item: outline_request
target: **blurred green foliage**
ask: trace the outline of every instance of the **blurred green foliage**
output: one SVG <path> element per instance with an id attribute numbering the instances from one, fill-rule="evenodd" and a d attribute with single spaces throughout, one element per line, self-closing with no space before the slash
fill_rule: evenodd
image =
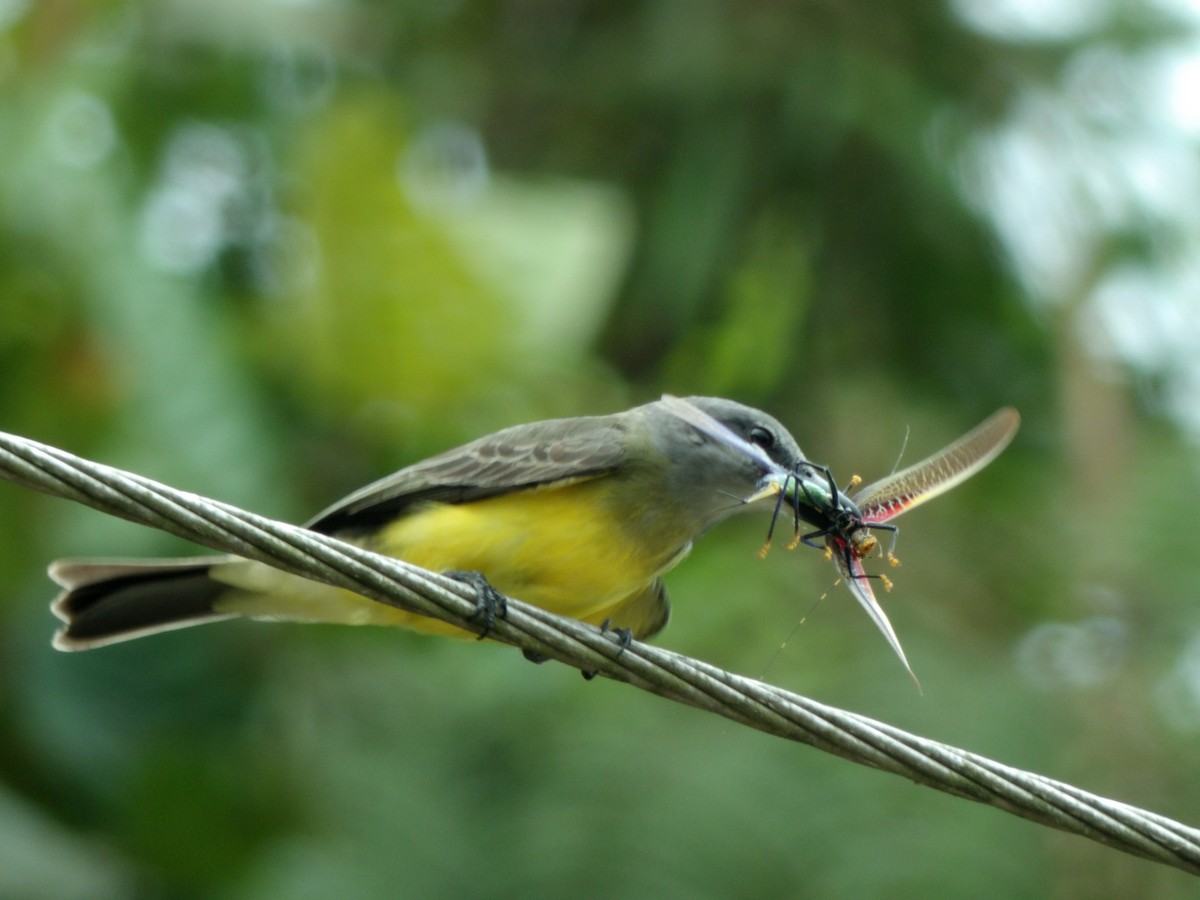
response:
<path id="1" fill-rule="evenodd" d="M 936 450 L 1004 402 L 1026 417 L 1016 444 L 982 476 L 904 520 L 889 611 L 926 690 L 921 697 L 816 554 L 782 550 L 757 561 L 765 521 L 732 522 L 708 535 L 669 580 L 676 612 L 661 644 L 1011 763 L 1194 822 L 1200 695 L 1194 452 L 1155 400 L 1159 374 L 1096 355 L 1078 297 L 1037 304 L 971 185 L 972 152 L 1033 91 L 1050 89 L 1095 45 L 1150 46 L 1173 35 L 1165 14 L 1111 18 L 1071 36 L 1031 41 L 990 35 L 956 6 L 750 2 L 73 3 L 0 5 L 0 427 L 258 511 L 298 520 L 387 471 L 498 427 L 540 417 L 615 411 L 663 392 L 724 394 L 768 409 L 788 423 L 811 458 L 872 480 L 895 465 Z M 73 656 L 51 651 L 46 563 L 59 556 L 194 553 L 179 541 L 0 483 L 0 897 L 747 896 L 1187 896 L 1186 877 L 710 718 L 492 646 L 368 630 L 227 623 Z M 1099 233 L 1098 271 L 1155 242 L 1150 222 L 1140 245 L 1123 226 Z"/>

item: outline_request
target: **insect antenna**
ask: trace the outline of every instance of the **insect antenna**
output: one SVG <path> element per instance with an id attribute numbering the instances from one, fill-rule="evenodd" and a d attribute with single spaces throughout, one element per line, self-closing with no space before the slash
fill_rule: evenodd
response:
<path id="1" fill-rule="evenodd" d="M 890 474 L 894 474 L 898 470 L 906 450 L 911 431 L 910 425 L 906 424 L 904 437 L 902 441 L 901 447 Z"/>
<path id="2" fill-rule="evenodd" d="M 799 618 L 772 654 L 757 677 L 760 680 L 764 679 L 770 669 L 778 659 L 791 640 L 817 608 L 826 598 L 832 589 L 840 582 L 840 578 L 834 582 L 833 586 L 820 595 L 813 603 L 809 610 Z"/>

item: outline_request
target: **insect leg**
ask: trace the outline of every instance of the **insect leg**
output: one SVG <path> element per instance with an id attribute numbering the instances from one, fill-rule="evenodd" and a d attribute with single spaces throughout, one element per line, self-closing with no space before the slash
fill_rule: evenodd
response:
<path id="1" fill-rule="evenodd" d="M 759 558 L 765 558 L 769 551 L 772 543 L 774 529 L 787 493 L 788 485 L 788 481 L 794 477 L 789 473 L 782 489 L 778 493 L 775 506 L 772 515 L 766 539 L 758 554 Z"/>
<path id="2" fill-rule="evenodd" d="M 886 558 L 891 566 L 896 566 L 900 564 L 894 552 L 898 536 L 898 526 L 880 523 L 873 523 L 868 526 L 872 529 L 879 529 L 891 532 L 891 536 L 890 545 L 886 554 Z"/>

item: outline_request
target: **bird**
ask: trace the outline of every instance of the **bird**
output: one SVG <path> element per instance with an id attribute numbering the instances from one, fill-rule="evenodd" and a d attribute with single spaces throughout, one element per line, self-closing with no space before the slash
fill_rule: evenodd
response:
<path id="1" fill-rule="evenodd" d="M 484 618 L 503 612 L 503 595 L 638 639 L 652 638 L 666 626 L 671 608 L 662 577 L 687 555 L 695 539 L 720 521 L 759 505 L 743 502 L 770 471 L 798 471 L 806 461 L 793 435 L 772 415 L 726 398 L 668 396 L 615 414 L 554 419 L 509 427 L 409 466 L 348 495 L 307 522 L 306 528 L 476 585 Z M 51 607 L 62 623 L 52 644 L 63 651 L 87 650 L 197 624 L 238 617 L 275 621 L 395 626 L 428 633 L 468 637 L 474 632 L 243 558 L 228 555 L 174 559 L 63 559 L 51 564 L 50 575 L 63 589 Z"/>

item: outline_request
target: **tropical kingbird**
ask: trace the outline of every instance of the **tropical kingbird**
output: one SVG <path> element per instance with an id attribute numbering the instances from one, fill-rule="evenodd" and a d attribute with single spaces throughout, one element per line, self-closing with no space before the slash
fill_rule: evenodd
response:
<path id="1" fill-rule="evenodd" d="M 686 401 L 733 432 L 720 439 L 720 425 L 704 430 L 679 415 L 679 400 L 670 397 L 617 414 L 543 421 L 509 428 L 407 467 L 350 495 L 308 522 L 309 529 L 439 572 L 481 574 L 494 589 L 558 614 L 627 630 L 636 638 L 650 638 L 668 623 L 669 604 L 661 576 L 684 558 L 697 536 L 722 519 L 753 506 L 742 503 L 771 465 L 795 471 L 805 460 L 793 437 L 776 419 L 760 411 L 726 399 L 694 397 Z M 49 574 L 65 589 L 52 606 L 64 623 L 53 643 L 60 650 L 88 649 L 180 627 L 237 616 L 283 621 L 394 625 L 426 632 L 467 636 L 467 632 L 443 622 L 235 556 L 166 560 L 59 560 Z"/>

